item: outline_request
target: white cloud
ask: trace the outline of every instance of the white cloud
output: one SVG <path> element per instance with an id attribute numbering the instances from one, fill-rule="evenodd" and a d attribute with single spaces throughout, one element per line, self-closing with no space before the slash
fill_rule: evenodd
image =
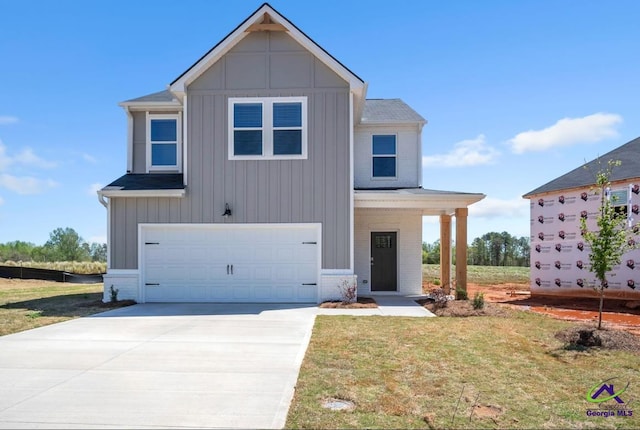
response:
<path id="1" fill-rule="evenodd" d="M 16 155 L 12 156 L 8 154 L 6 147 L 0 139 L 0 171 L 3 171 L 16 164 L 41 168 L 52 168 L 56 166 L 55 162 L 45 160 L 37 155 L 35 153 L 31 148 L 26 148 Z"/>
<path id="2" fill-rule="evenodd" d="M 480 134 L 474 139 L 464 140 L 455 144 L 452 150 L 445 154 L 441 154 L 430 156 L 424 156 L 422 161 L 423 167 L 429 166 L 438 167 L 457 167 L 472 166 L 488 164 L 492 164 L 500 154 L 496 149 L 486 144 L 486 139 L 484 135 Z"/>
<path id="3" fill-rule="evenodd" d="M 31 148 L 25 148 L 24 150 L 13 158 L 14 162 L 25 165 L 38 167 L 43 168 L 52 168 L 56 166 L 55 162 L 48 161 L 36 155 Z"/>
<path id="4" fill-rule="evenodd" d="M 90 163 L 95 164 L 97 163 L 97 159 L 91 155 L 86 153 L 82 153 L 81 155 L 84 160 Z"/>
<path id="5" fill-rule="evenodd" d="M 99 190 L 104 187 L 103 186 L 103 185 L 99 183 L 93 183 L 88 187 L 87 192 L 89 195 L 95 197 L 98 190 Z"/>
<path id="6" fill-rule="evenodd" d="M 43 180 L 29 176 L 25 176 L 19 177 L 7 174 L 0 174 L 0 186 L 22 195 L 33 194 L 38 194 L 58 185 L 56 182 L 50 179 Z"/>
<path id="7" fill-rule="evenodd" d="M 508 141 L 513 152 L 518 154 L 530 151 L 542 151 L 556 147 L 569 146 L 577 144 L 597 142 L 604 139 L 619 136 L 616 128 L 624 119 L 618 114 L 596 113 L 580 118 L 565 118 L 558 121 L 552 126 L 539 130 L 531 130 L 520 133 Z"/>
<path id="8" fill-rule="evenodd" d="M 12 162 L 13 160 L 8 156 L 6 152 L 6 148 L 3 144 L 1 140 L 0 141 L 0 171 L 7 169 Z"/>
<path id="9" fill-rule="evenodd" d="M 0 115 L 0 125 L 7 125 L 16 123 L 20 120 L 17 117 L 13 116 L 4 115 Z"/>
<path id="10" fill-rule="evenodd" d="M 529 200 L 518 197 L 511 199 L 503 199 L 488 197 L 477 203 L 470 206 L 469 209 L 469 216 L 484 218 L 515 217 L 528 216 L 529 206 Z"/>
<path id="11" fill-rule="evenodd" d="M 0 198 L 0 204 L 1 206 L 4 202 L 3 198 L 1 196 Z"/>

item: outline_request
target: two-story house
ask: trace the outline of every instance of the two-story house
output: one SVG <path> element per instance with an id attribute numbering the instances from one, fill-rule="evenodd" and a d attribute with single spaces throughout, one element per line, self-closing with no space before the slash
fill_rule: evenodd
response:
<path id="1" fill-rule="evenodd" d="M 104 300 L 109 300 L 111 287 L 118 290 L 118 298 L 130 298 L 142 302 L 319 302 L 340 297 L 338 285 L 344 281 L 357 282 L 358 293 L 420 294 L 422 283 L 421 260 L 422 216 L 440 216 L 443 251 L 442 282 L 448 286 L 450 278 L 451 217 L 456 215 L 457 280 L 460 287 L 466 287 L 466 234 L 467 208 L 485 195 L 422 189 L 421 134 L 426 121 L 400 99 L 366 100 L 367 84 L 269 5 L 264 4 L 168 86 L 166 90 L 120 103 L 128 116 L 127 173 L 97 192 L 108 213 L 108 260 Z"/>
<path id="2" fill-rule="evenodd" d="M 530 272 L 530 289 L 533 296 L 598 297 L 599 293 L 591 287 L 598 284 L 591 270 L 589 243 L 584 240 L 581 222 L 583 218 L 589 231 L 598 230 L 597 219 L 600 213 L 603 198 L 609 198 L 616 211 L 626 215 L 628 226 L 637 229 L 640 215 L 640 138 L 636 138 L 589 162 L 531 191 L 522 197 L 530 199 L 530 241 L 531 245 Z M 615 265 L 607 275 L 608 286 L 604 292 L 605 298 L 632 300 L 640 300 L 640 248 L 627 250 L 621 257 L 621 264 Z M 610 161 L 620 161 L 621 165 L 611 170 L 609 193 L 601 196 L 595 184 L 598 173 L 606 167 Z M 633 240 L 640 241 L 640 233 Z"/>

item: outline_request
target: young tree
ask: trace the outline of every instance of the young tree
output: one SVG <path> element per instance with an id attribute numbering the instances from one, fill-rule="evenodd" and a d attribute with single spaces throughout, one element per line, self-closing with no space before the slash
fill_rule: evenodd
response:
<path id="1" fill-rule="evenodd" d="M 581 218 L 580 223 L 583 234 L 584 240 L 592 248 L 589 257 L 591 265 L 591 272 L 595 275 L 596 281 L 593 287 L 599 295 L 599 312 L 597 329 L 601 330 L 604 292 L 608 286 L 606 274 L 612 270 L 613 266 L 620 264 L 622 255 L 634 247 L 633 235 L 635 235 L 632 229 L 628 228 L 626 213 L 615 211 L 615 196 L 610 195 L 610 180 L 613 169 L 622 163 L 618 160 L 609 160 L 606 168 L 600 169 L 596 175 L 596 182 L 595 187 L 596 191 L 601 197 L 600 211 L 596 220 L 597 228 L 592 231 L 587 228 L 586 218 Z"/>

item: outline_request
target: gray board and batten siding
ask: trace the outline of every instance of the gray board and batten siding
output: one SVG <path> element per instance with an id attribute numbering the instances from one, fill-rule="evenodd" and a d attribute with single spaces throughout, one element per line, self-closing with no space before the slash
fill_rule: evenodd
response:
<path id="1" fill-rule="evenodd" d="M 187 167 L 188 183 L 186 196 L 181 198 L 111 198 L 111 265 L 113 269 L 138 269 L 138 223 L 322 223 L 322 269 L 348 269 L 350 262 L 350 181 L 349 138 L 349 87 L 347 83 L 284 32 L 256 32 L 249 35 L 187 87 L 188 138 Z M 308 97 L 308 158 L 300 160 L 229 160 L 227 142 L 228 97 L 304 96 Z M 134 172 L 143 173 L 145 168 L 144 135 L 145 115 L 134 114 Z M 226 202 L 232 209 L 232 218 L 222 218 Z"/>

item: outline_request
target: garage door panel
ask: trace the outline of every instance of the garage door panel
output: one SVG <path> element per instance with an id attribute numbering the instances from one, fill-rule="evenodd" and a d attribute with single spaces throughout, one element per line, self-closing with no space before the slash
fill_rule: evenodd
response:
<path id="1" fill-rule="evenodd" d="M 267 282 L 271 281 L 274 277 L 274 271 L 272 266 L 268 265 L 257 265 L 253 267 L 252 279 L 256 281 L 261 282 L 259 281 Z M 277 272 L 279 270 L 279 269 L 275 271 Z"/>
<path id="2" fill-rule="evenodd" d="M 315 302 L 317 291 L 316 285 L 319 269 L 319 245 L 315 244 L 319 235 L 317 226 L 290 226 L 280 224 L 276 225 L 227 225 L 143 226 L 143 240 L 154 245 L 143 245 L 143 285 L 146 301 L 205 302 Z"/>
<path id="3" fill-rule="evenodd" d="M 253 257 L 252 255 L 254 261 L 266 262 L 277 261 L 277 258 L 275 258 L 272 247 L 268 246 L 264 246 L 256 245 L 253 250 Z"/>
<path id="4" fill-rule="evenodd" d="M 314 301 L 316 296 L 317 287 L 315 286 L 302 286 L 298 288 L 297 289 L 297 295 L 296 299 L 303 302 Z"/>
<path id="5" fill-rule="evenodd" d="M 251 297 L 251 287 L 248 285 L 234 285 L 231 289 L 232 297 L 233 299 L 238 300 L 245 301 L 249 301 Z"/>
<path id="6" fill-rule="evenodd" d="M 293 286 L 279 286 L 275 288 L 274 289 L 274 295 L 276 299 L 283 300 L 291 300 L 295 299 L 295 292 L 296 288 Z"/>
<path id="7" fill-rule="evenodd" d="M 230 296 L 230 287 L 225 285 L 219 285 L 215 286 L 209 287 L 209 297 L 214 301 L 223 301 L 223 299 L 228 299 Z"/>

